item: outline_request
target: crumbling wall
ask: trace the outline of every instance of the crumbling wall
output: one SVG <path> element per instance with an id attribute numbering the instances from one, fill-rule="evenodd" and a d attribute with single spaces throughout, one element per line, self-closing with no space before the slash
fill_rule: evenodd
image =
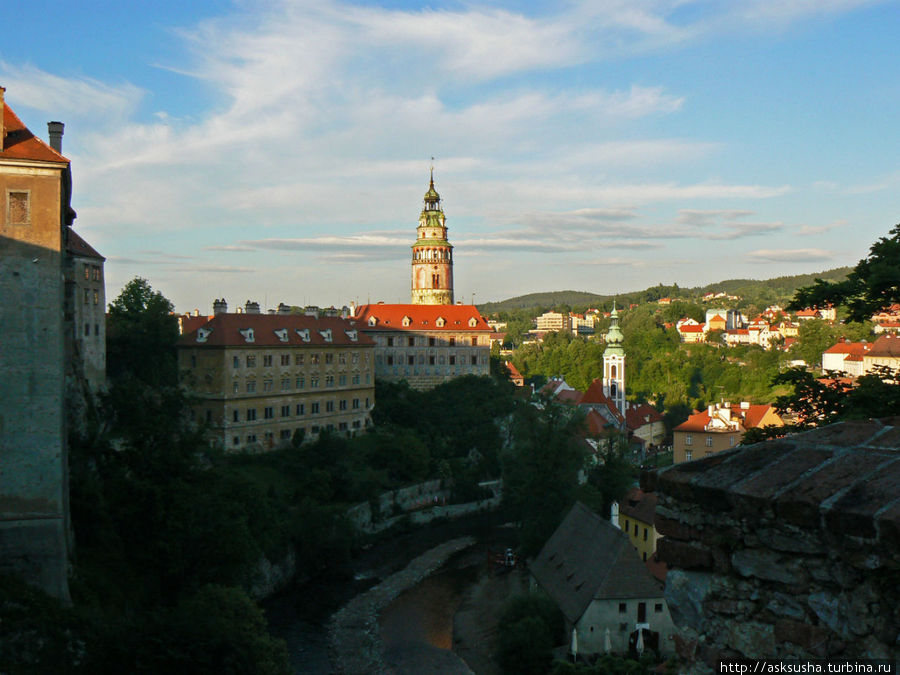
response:
<path id="1" fill-rule="evenodd" d="M 665 598 L 683 636 L 679 646 L 681 655 L 714 664 L 718 659 L 737 657 L 804 658 L 896 658 L 900 652 L 900 418 L 842 423 L 787 438 L 728 451 L 701 460 L 676 465 L 660 473 L 656 527 L 663 537 L 658 544 L 659 556 L 669 564 Z"/>

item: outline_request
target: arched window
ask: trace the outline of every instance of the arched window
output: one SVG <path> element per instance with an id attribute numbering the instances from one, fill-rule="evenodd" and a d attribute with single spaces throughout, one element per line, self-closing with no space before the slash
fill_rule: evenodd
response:
<path id="1" fill-rule="evenodd" d="M 611 365 L 610 374 L 611 378 L 616 378 L 617 376 L 617 369 L 616 365 Z"/>

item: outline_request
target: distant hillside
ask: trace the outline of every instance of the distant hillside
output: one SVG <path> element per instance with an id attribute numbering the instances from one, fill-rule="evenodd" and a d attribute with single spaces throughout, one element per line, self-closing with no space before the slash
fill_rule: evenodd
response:
<path id="1" fill-rule="evenodd" d="M 615 296 L 620 305 L 655 301 L 662 297 L 673 297 L 688 301 L 697 301 L 708 292 L 724 292 L 752 302 L 760 301 L 785 303 L 792 298 L 798 288 L 811 285 L 818 277 L 827 281 L 837 281 L 845 279 L 852 267 L 841 267 L 817 273 L 779 277 L 765 280 L 743 279 L 731 279 L 700 287 L 686 288 L 658 285 L 643 290 L 613 295 L 601 295 L 580 291 L 569 290 L 528 294 L 496 302 L 478 304 L 479 310 L 485 314 L 535 308 L 546 310 L 563 307 L 582 309 L 588 307 L 607 307 Z"/>

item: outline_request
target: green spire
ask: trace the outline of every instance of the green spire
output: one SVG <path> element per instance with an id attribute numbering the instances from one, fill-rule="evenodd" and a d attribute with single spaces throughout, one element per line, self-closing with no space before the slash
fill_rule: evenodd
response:
<path id="1" fill-rule="evenodd" d="M 604 352 L 604 357 L 607 356 L 617 355 L 624 356 L 624 349 L 623 344 L 624 340 L 624 336 L 619 327 L 618 322 L 618 314 L 614 300 L 614 305 L 610 315 L 610 324 L 608 332 L 606 334 L 605 339 L 607 346 Z"/>
<path id="2" fill-rule="evenodd" d="M 433 173 L 433 165 L 431 168 L 431 172 L 429 188 L 424 197 L 425 206 L 425 210 L 435 211 L 440 210 L 440 197 L 434 186 Z"/>

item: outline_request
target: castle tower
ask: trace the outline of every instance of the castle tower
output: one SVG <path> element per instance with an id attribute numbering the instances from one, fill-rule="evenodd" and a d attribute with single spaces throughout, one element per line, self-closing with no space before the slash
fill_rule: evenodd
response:
<path id="1" fill-rule="evenodd" d="M 616 407 L 623 416 L 625 415 L 625 352 L 623 347 L 624 337 L 618 325 L 618 314 L 614 304 L 610 317 L 610 326 L 605 338 L 607 344 L 603 357 L 604 366 L 603 371 L 603 389 L 606 396 L 613 401 Z"/>
<path id="2" fill-rule="evenodd" d="M 411 303 L 433 305 L 454 304 L 452 248 L 447 239 L 447 229 L 439 195 L 435 189 L 432 168 L 429 188 L 424 197 L 424 207 L 420 215 L 416 241 L 412 246 L 412 268 Z"/>

